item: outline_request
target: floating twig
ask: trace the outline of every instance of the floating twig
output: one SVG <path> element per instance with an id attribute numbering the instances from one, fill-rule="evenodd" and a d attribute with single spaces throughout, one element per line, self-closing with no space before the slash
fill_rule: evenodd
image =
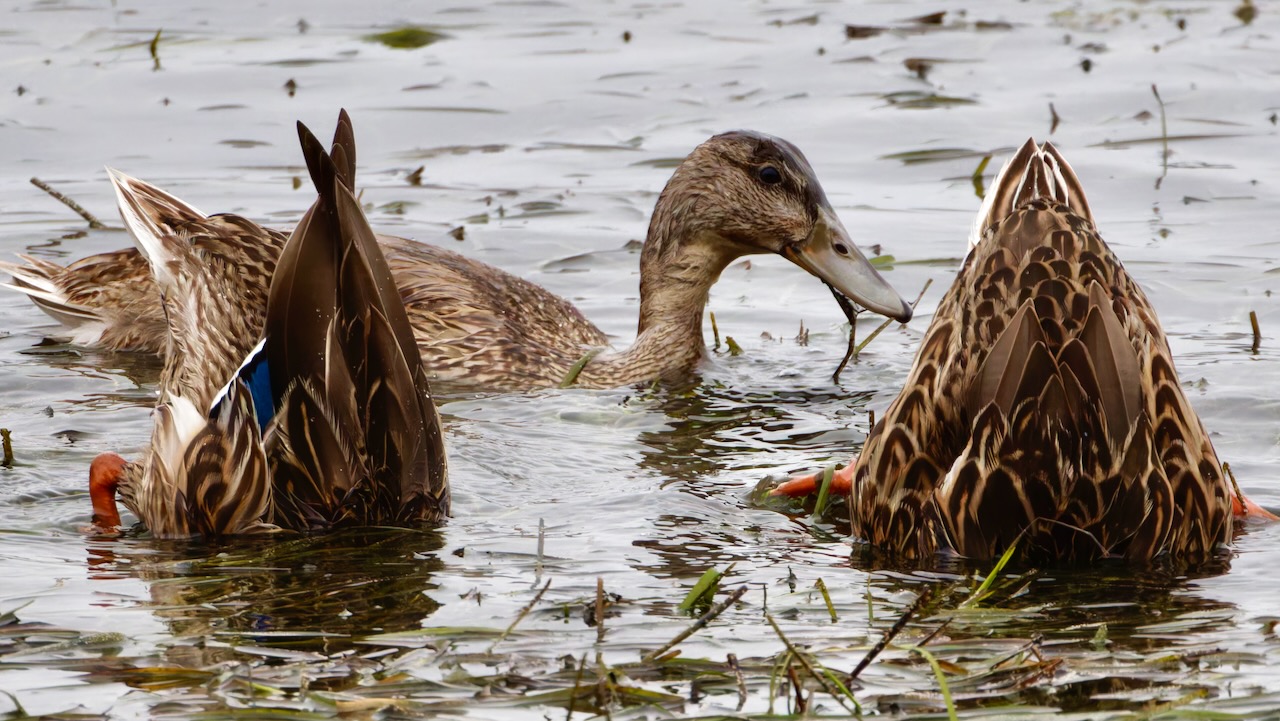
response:
<path id="1" fill-rule="evenodd" d="M 506 638 L 525 617 L 548 589 L 551 584 L 551 580 L 548 580 L 536 594 L 532 600 L 521 609 L 517 616 L 512 622 L 489 647 L 488 651 L 492 653 L 498 644 Z"/>
<path id="2" fill-rule="evenodd" d="M 545 533 L 545 520 L 540 517 L 539 521 L 537 547 L 536 550 L 535 571 L 536 575 L 540 576 L 543 570 L 544 564 Z"/>
<path id="3" fill-rule="evenodd" d="M 928 644 L 950 624 L 954 617 L 948 617 L 936 628 L 917 644 L 919 648 Z"/>
<path id="4" fill-rule="evenodd" d="M 1247 508 L 1245 504 L 1245 498 L 1239 486 L 1236 478 L 1228 462 L 1222 462 L 1222 466 L 1223 470 L 1229 479 L 1238 502 L 1242 507 Z M 6 460 L 10 458 L 7 431 L 5 433 Z"/>
<path id="5" fill-rule="evenodd" d="M 1260 327 L 1256 312 L 1251 310 L 1249 315 L 1252 331 L 1252 335 L 1253 339 L 1251 349 L 1252 354 L 1257 354 L 1259 351 L 1261 339 Z"/>
<path id="6" fill-rule="evenodd" d="M 787 668 L 787 674 L 790 681 L 795 699 L 795 711 L 802 716 L 804 716 L 808 707 L 803 694 L 803 685 L 800 680 L 794 666 L 790 665 Z"/>
<path id="7" fill-rule="evenodd" d="M 1157 86 L 1153 83 L 1151 88 L 1159 107 L 1161 123 L 1162 159 L 1162 172 L 1155 184 L 1155 189 L 1159 190 L 1164 179 L 1167 175 L 1168 171 L 1168 161 L 1170 154 L 1168 142 L 1167 115 L 1164 102 L 1159 94 Z"/>
<path id="8" fill-rule="evenodd" d="M 604 618 L 605 602 L 603 583 L 602 577 L 597 577 L 596 597 L 595 608 L 595 620 L 597 631 L 597 644 L 603 643 L 605 632 Z"/>
<path id="9" fill-rule="evenodd" d="M 83 219 L 87 221 L 91 229 L 103 229 L 107 227 L 74 200 L 59 192 L 37 177 L 33 177 L 29 180 L 32 184 L 41 189 L 82 217 Z"/>
<path id="10" fill-rule="evenodd" d="M 919 594 L 915 600 L 895 622 L 879 641 L 873 646 L 850 674 L 848 678 L 849 683 L 854 682 L 860 674 L 888 645 L 903 629 L 932 595 L 932 589 L 926 588 Z"/>
<path id="11" fill-rule="evenodd" d="M 2 444 L 3 456 L 0 460 L 0 465 L 7 468 L 11 468 L 14 464 L 14 456 L 11 437 L 11 431 L 6 428 L 0 428 L 0 446 Z"/>
<path id="12" fill-rule="evenodd" d="M 723 601 L 710 609 L 700 617 L 691 625 L 658 650 L 651 652 L 643 657 L 644 661 L 651 662 L 663 655 L 692 635 L 703 628 L 741 598 L 749 587 L 744 585 L 735 590 Z"/>
<path id="13" fill-rule="evenodd" d="M 745 678 L 738 660 L 736 654 L 728 653 L 726 657 L 729 666 L 734 672 L 738 690 L 738 702 L 736 710 L 741 711 L 744 707 L 747 700 L 748 693 Z"/>

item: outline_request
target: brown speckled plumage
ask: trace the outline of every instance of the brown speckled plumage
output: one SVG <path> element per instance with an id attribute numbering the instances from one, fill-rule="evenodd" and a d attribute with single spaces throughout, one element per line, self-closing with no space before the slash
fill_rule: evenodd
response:
<path id="1" fill-rule="evenodd" d="M 321 531 L 340 526 L 441 521 L 449 511 L 449 492 L 439 419 L 409 323 L 385 260 L 349 186 L 354 181 L 354 145 L 349 120 L 342 114 L 332 156 L 299 124 L 304 153 L 319 197 L 277 253 L 175 232 L 175 225 L 190 228 L 181 207 L 163 211 L 164 202 L 140 203 L 132 179 L 113 173 L 123 218 L 147 260 L 162 299 L 166 329 L 166 358 L 150 443 L 141 460 L 129 464 L 113 454 L 103 454 L 115 468 L 101 474 L 98 459 L 90 473 L 97 522 L 119 523 L 111 495 L 114 491 L 157 538 L 220 537 L 280 530 Z M 260 339 L 264 374 L 254 376 L 249 357 Z M 268 261 L 272 278 L 269 288 L 260 281 Z M 256 263 L 250 273 L 240 263 Z"/>
<path id="2" fill-rule="evenodd" d="M 701 324 L 710 289 L 726 266 L 747 253 L 782 253 L 818 276 L 827 271 L 799 254 L 817 228 L 841 256 L 828 264 L 862 263 L 867 271 L 853 283 L 875 286 L 895 314 L 905 321 L 911 311 L 872 269 L 840 228 L 812 169 L 799 150 L 785 140 L 743 130 L 715 136 L 696 148 L 676 170 L 659 198 L 641 256 L 638 339 L 621 353 L 607 349 L 607 337 L 568 302 L 529 281 L 441 248 L 399 238 L 379 237 L 410 319 L 425 365 L 433 379 L 495 391 L 556 386 L 587 353 L 597 353 L 576 378 L 576 386 L 610 387 L 688 375 L 706 355 Z M 27 265 L 0 263 L 15 279 L 9 286 L 28 294 L 42 308 L 71 328 L 74 341 L 120 349 L 162 352 L 165 327 L 158 294 L 144 259 L 133 249 L 89 257 L 66 266 L 26 258 Z M 284 235 L 233 215 L 207 216 L 150 185 L 131 180 L 133 203 L 159 205 L 175 232 L 203 242 L 226 244 L 227 258 L 242 250 L 247 283 L 266 287 Z M 244 296 L 246 314 L 260 318 L 264 292 Z M 762 182 L 760 174 L 765 166 L 777 171 L 776 181 Z"/>
<path id="3" fill-rule="evenodd" d="M 1054 148 L 1029 141 L 1005 167 L 979 219 L 979 236 L 956 279 L 940 303 L 904 387 L 870 434 L 852 470 L 851 516 L 855 535 L 903 559 L 924 559 L 944 548 L 977 560 L 997 557 L 1014 542 L 1024 557 L 1054 560 L 1086 560 L 1110 555 L 1142 560 L 1165 556 L 1192 563 L 1204 560 L 1231 537 L 1232 517 L 1229 496 L 1212 443 L 1179 384 L 1166 338 L 1146 297 L 1099 235 L 1076 177 Z"/>

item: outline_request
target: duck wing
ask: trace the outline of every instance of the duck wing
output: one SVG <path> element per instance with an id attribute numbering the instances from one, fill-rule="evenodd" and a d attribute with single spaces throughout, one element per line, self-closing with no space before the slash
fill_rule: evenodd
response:
<path id="1" fill-rule="evenodd" d="M 307 528 L 375 521 L 440 521 L 448 512 L 449 502 L 445 458 L 439 420 L 405 310 L 377 241 L 346 181 L 354 176 L 354 142 L 345 113 L 340 121 L 332 156 L 301 123 L 299 132 L 309 171 L 320 195 L 285 245 L 273 280 L 267 312 L 267 351 L 272 387 L 283 389 L 277 416 L 267 434 L 268 456 L 276 479 L 278 523 Z"/>

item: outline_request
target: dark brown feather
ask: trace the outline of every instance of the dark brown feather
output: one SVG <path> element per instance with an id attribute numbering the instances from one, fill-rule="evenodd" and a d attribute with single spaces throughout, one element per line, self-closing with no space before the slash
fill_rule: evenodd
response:
<path id="1" fill-rule="evenodd" d="M 982 212 L 980 239 L 935 313 L 904 389 L 869 436 L 855 466 L 851 519 L 855 534 L 906 559 L 923 559 L 942 546 L 974 558 L 994 558 L 1015 542 L 1024 557 L 1052 560 L 1083 560 L 1112 555 L 1144 560 L 1164 555 L 1191 563 L 1207 560 L 1231 535 L 1230 505 L 1213 446 L 1178 384 L 1166 339 L 1145 296 L 1099 236 L 1077 177 L 1054 148 L 1027 142 L 1005 168 Z"/>

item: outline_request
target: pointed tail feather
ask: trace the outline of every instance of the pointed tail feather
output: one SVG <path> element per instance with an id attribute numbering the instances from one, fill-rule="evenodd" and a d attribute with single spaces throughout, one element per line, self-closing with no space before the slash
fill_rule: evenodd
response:
<path id="1" fill-rule="evenodd" d="M 1028 139 L 1005 164 L 984 198 L 969 239 L 969 248 L 975 247 L 989 228 L 998 223 L 1019 207 L 1037 198 L 1047 198 L 1071 208 L 1076 214 L 1093 224 L 1094 220 L 1081 184 L 1071 167 L 1051 143 L 1038 146 L 1033 139 Z"/>

